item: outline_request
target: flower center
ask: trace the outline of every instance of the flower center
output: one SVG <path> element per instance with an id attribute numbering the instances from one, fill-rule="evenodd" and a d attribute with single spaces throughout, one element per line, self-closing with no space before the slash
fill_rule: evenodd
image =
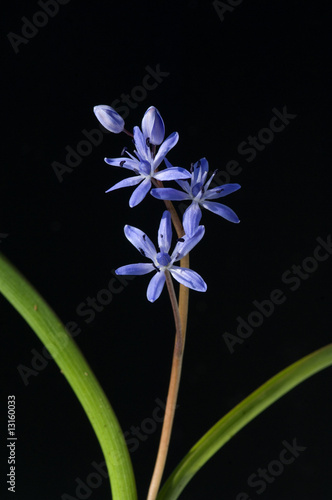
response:
<path id="1" fill-rule="evenodd" d="M 156 257 L 158 263 L 161 268 L 167 268 L 171 261 L 171 257 L 167 254 L 169 253 L 161 252 L 159 252 Z"/>
<path id="2" fill-rule="evenodd" d="M 192 194 L 194 201 L 198 201 L 201 199 L 202 193 L 201 186 L 196 184 L 196 185 L 193 186 L 192 190 Z"/>

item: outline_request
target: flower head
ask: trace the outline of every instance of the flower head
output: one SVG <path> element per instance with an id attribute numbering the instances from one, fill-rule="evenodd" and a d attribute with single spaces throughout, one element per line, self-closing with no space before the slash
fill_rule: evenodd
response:
<path id="1" fill-rule="evenodd" d="M 180 191 L 172 188 L 156 188 L 151 190 L 151 193 L 155 198 L 165 200 L 192 200 L 192 202 L 185 212 L 183 218 L 183 226 L 186 234 L 190 236 L 196 231 L 202 216 L 201 207 L 211 211 L 231 222 L 236 223 L 240 222 L 238 217 L 235 212 L 225 205 L 209 200 L 214 200 L 225 196 L 241 188 L 241 185 L 233 183 L 224 185 L 209 189 L 212 180 L 217 171 L 207 180 L 207 177 L 209 169 L 207 160 L 204 158 L 195 163 L 192 169 L 191 178 L 191 182 L 180 180 L 176 181 L 184 191 Z M 170 166 L 170 163 L 165 159 L 166 166 Z"/>
<path id="2" fill-rule="evenodd" d="M 150 259 L 153 263 L 141 263 L 125 265 L 115 270 L 116 275 L 144 275 L 156 270 L 156 274 L 151 279 L 147 289 L 147 297 L 150 302 L 154 302 L 160 295 L 163 289 L 165 282 L 165 272 L 169 271 L 173 278 L 187 287 L 202 292 L 206 291 L 207 286 L 203 279 L 193 270 L 173 265 L 187 254 L 201 240 L 204 235 L 205 230 L 204 226 L 199 226 L 195 234 L 191 237 L 185 236 L 179 239 L 171 255 L 169 253 L 172 237 L 171 218 L 170 213 L 166 210 L 163 214 L 161 220 L 158 233 L 158 239 L 159 253 L 146 234 L 137 228 L 127 225 L 125 226 L 124 231 L 127 238 L 137 249 L 143 256 Z"/>
<path id="3" fill-rule="evenodd" d="M 130 208 L 138 205 L 145 197 L 151 187 L 152 179 L 163 181 L 168 180 L 172 180 L 185 179 L 190 177 L 190 173 L 183 168 L 170 166 L 163 170 L 157 171 L 160 165 L 168 153 L 178 142 L 179 136 L 177 132 L 173 133 L 163 142 L 164 131 L 163 122 L 159 113 L 155 108 L 152 107 L 147 110 L 142 121 L 142 132 L 138 126 L 134 127 L 135 156 L 126 151 L 129 158 L 105 158 L 105 162 L 110 165 L 122 167 L 133 171 L 135 175 L 119 182 L 106 191 L 106 193 L 121 188 L 129 186 L 139 185 L 134 191 L 129 201 Z M 161 143 L 157 152 L 156 151 L 156 144 Z"/>
<path id="4" fill-rule="evenodd" d="M 115 133 L 119 133 L 123 131 L 125 123 L 122 117 L 111 107 L 107 105 L 96 105 L 93 110 L 98 120 L 103 126 L 105 128 L 111 132 Z"/>

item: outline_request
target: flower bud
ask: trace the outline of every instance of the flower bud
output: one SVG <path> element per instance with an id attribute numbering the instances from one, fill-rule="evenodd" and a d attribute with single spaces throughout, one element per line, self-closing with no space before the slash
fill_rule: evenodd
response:
<path id="1" fill-rule="evenodd" d="M 111 132 L 115 133 L 119 133 L 123 131 L 125 123 L 122 117 L 111 107 L 107 105 L 98 105 L 93 108 L 93 110 L 98 120 L 102 126 Z"/>
<path id="2" fill-rule="evenodd" d="M 145 139 L 149 139 L 150 144 L 155 145 L 159 145 L 163 142 L 165 133 L 165 129 L 163 120 L 158 110 L 154 106 L 150 106 L 145 113 L 142 122 L 142 131 L 144 135 Z"/>

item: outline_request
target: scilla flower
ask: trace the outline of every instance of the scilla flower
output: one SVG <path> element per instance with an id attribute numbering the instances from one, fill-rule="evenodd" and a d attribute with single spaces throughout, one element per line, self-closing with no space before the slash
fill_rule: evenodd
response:
<path id="1" fill-rule="evenodd" d="M 240 184 L 225 184 L 221 186 L 209 189 L 210 184 L 217 171 L 216 170 L 207 182 L 207 177 L 209 169 L 207 160 L 204 158 L 195 163 L 192 169 L 191 182 L 180 180 L 176 181 L 184 191 L 180 191 L 172 188 L 160 188 L 152 189 L 151 193 L 155 198 L 165 200 L 176 200 L 180 201 L 187 200 L 192 200 L 191 204 L 186 210 L 183 217 L 183 226 L 186 234 L 190 236 L 195 233 L 202 216 L 201 207 L 211 211 L 231 222 L 236 223 L 240 222 L 238 217 L 235 212 L 225 205 L 211 201 L 225 196 L 241 188 Z M 166 166 L 171 164 L 165 159 Z"/>
<path id="2" fill-rule="evenodd" d="M 122 167 L 133 171 L 135 175 L 119 182 L 106 191 L 106 193 L 118 189 L 139 184 L 132 194 L 129 202 L 130 208 L 138 205 L 145 197 L 151 187 L 152 179 L 163 181 L 185 179 L 190 177 L 190 173 L 183 168 L 170 166 L 162 171 L 157 170 L 167 154 L 178 142 L 179 136 L 177 132 L 172 133 L 163 143 L 164 133 L 164 124 L 158 111 L 154 108 L 150 107 L 145 114 L 142 123 L 142 132 L 137 125 L 134 129 L 135 156 L 127 152 L 128 158 L 105 158 L 105 162 L 110 165 Z M 160 144 L 158 151 L 156 153 L 156 145 Z"/>
<path id="3" fill-rule="evenodd" d="M 124 229 L 125 235 L 130 242 L 136 247 L 143 256 L 149 258 L 153 263 L 143 263 L 131 264 L 120 267 L 114 272 L 118 275 L 143 275 L 155 271 L 157 272 L 151 279 L 147 289 L 147 297 L 150 302 L 154 302 L 160 295 L 163 289 L 165 282 L 165 270 L 169 271 L 173 278 L 187 287 L 202 292 L 206 291 L 207 286 L 203 279 L 193 270 L 173 265 L 187 254 L 203 237 L 205 230 L 204 226 L 199 226 L 195 234 L 191 237 L 185 236 L 179 239 L 171 255 L 169 253 L 172 237 L 171 218 L 170 213 L 166 210 L 163 214 L 161 220 L 158 233 L 158 241 L 159 251 L 158 253 L 153 243 L 144 232 L 132 226 L 126 225 Z"/>

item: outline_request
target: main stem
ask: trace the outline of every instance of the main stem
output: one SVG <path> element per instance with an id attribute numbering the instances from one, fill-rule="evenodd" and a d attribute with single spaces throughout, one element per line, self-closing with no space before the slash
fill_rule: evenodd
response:
<path id="1" fill-rule="evenodd" d="M 147 500 L 156 500 L 165 466 L 170 440 L 173 424 L 180 382 L 187 324 L 189 292 L 189 289 L 181 284 L 179 294 L 179 306 L 178 304 L 172 280 L 170 274 L 167 270 L 165 273 L 167 289 L 169 294 L 173 312 L 176 331 L 171 372 L 164 419 L 158 452 L 154 470 L 149 489 Z M 170 211 L 173 224 L 180 239 L 184 234 L 184 230 L 172 202 L 165 200 L 166 208 Z M 181 267 L 189 267 L 189 255 L 187 255 L 180 261 Z"/>

